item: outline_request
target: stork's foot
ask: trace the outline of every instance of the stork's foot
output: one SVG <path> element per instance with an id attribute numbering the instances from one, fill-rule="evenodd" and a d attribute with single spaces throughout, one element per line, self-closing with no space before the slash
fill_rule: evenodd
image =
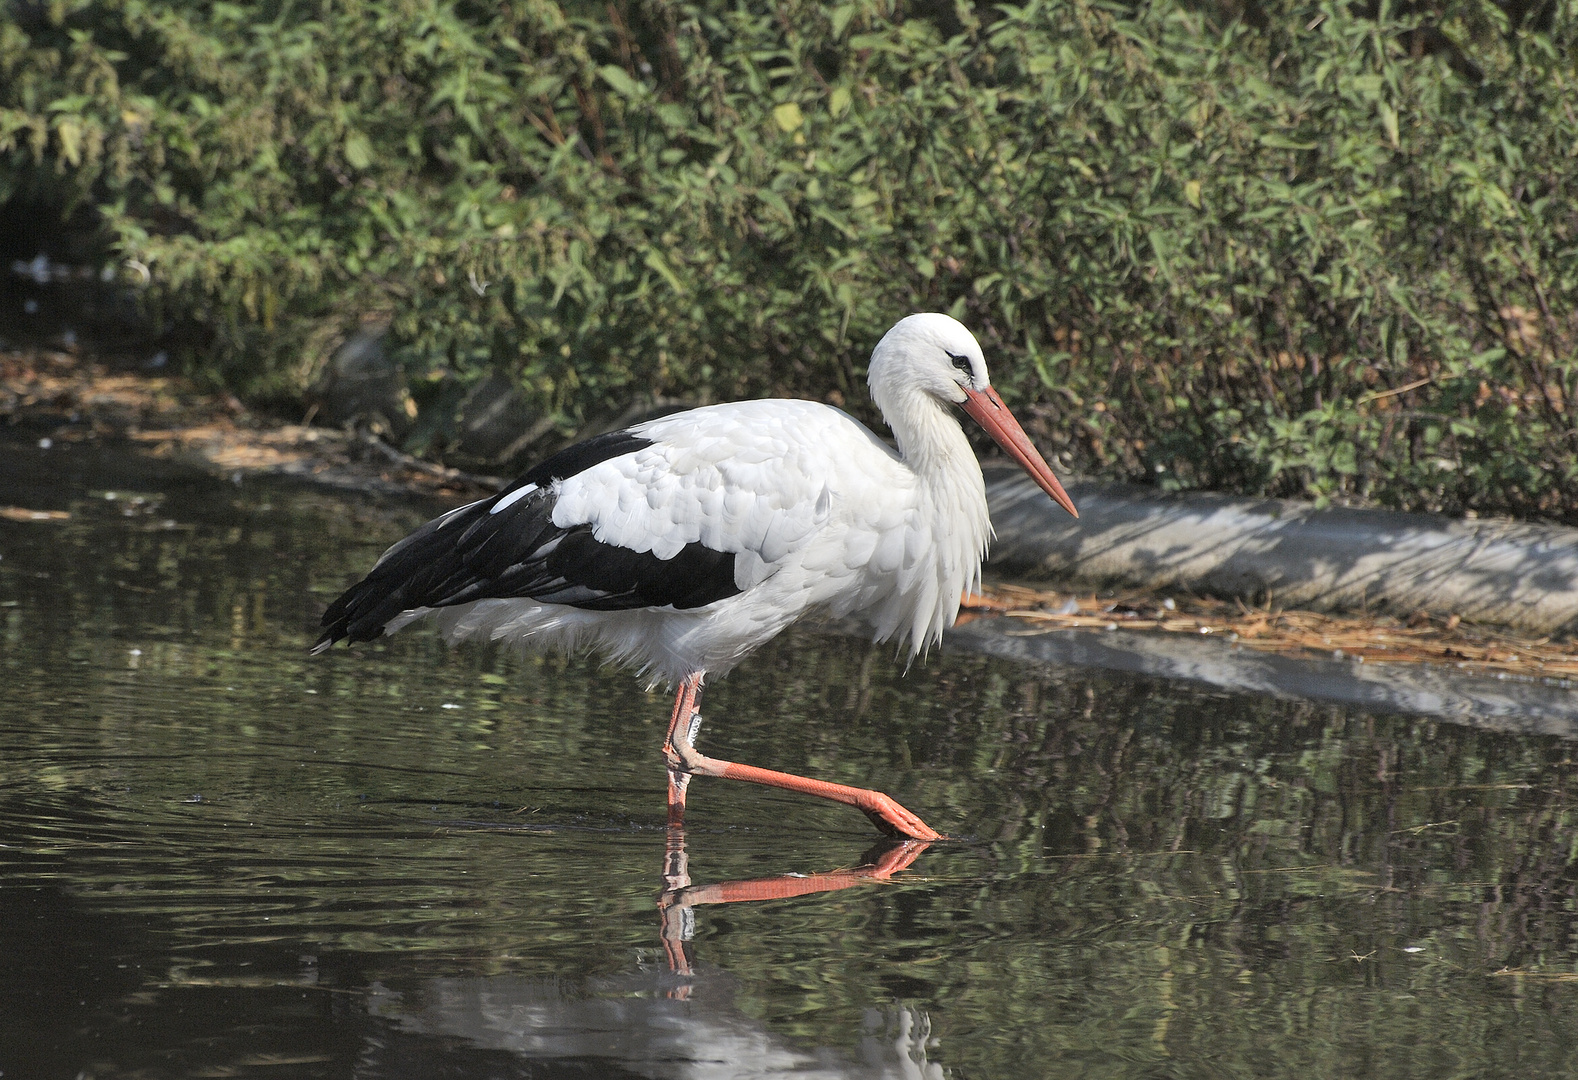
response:
<path id="1" fill-rule="evenodd" d="M 934 830 L 916 815 L 884 793 L 872 791 L 862 793 L 869 797 L 869 804 L 856 804 L 876 827 L 885 834 L 896 838 L 929 841 L 943 840 L 947 838 Z"/>
<path id="2" fill-rule="evenodd" d="M 672 828 L 683 827 L 687 791 L 691 777 L 689 773 L 671 766 L 667 769 L 668 825 Z"/>

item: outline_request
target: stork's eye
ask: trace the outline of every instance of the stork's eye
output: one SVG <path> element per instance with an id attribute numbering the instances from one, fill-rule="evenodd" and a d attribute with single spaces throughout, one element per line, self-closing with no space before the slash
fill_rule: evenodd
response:
<path id="1" fill-rule="evenodd" d="M 964 355 L 949 353 L 949 358 L 956 369 L 973 378 L 973 370 L 970 358 Z"/>

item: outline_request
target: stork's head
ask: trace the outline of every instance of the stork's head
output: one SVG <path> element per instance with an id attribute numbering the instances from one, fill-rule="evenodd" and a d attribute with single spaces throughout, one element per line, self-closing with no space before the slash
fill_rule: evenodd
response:
<path id="1" fill-rule="evenodd" d="M 1078 512 L 1054 474 L 990 384 L 983 353 L 973 334 L 954 318 L 942 313 L 919 313 L 904 318 L 887 332 L 873 351 L 867 379 L 874 402 L 890 420 L 918 395 L 925 395 L 944 403 L 961 406 L 1057 503 L 1077 518 Z"/>
<path id="2" fill-rule="evenodd" d="M 893 326 L 876 346 L 871 358 L 868 379 L 873 398 L 885 410 L 884 396 L 918 389 L 950 404 L 962 405 L 967 399 L 967 389 L 982 390 L 990 386 L 982 349 L 972 333 L 955 319 L 943 313 L 921 313 L 906 317 Z"/>

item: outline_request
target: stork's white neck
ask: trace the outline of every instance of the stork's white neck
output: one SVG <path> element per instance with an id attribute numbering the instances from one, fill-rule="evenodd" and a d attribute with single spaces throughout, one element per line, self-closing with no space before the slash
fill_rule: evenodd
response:
<path id="1" fill-rule="evenodd" d="M 979 472 L 979 465 L 957 418 L 950 407 L 924 391 L 914 387 L 904 387 L 903 391 L 877 403 L 892 432 L 902 459 L 928 485 L 946 484 L 949 480 Z"/>
<path id="2" fill-rule="evenodd" d="M 973 451 L 951 406 L 928 391 L 899 379 L 897 390 L 880 377 L 872 381 L 873 394 L 896 439 L 901 459 L 916 480 L 911 496 L 918 526 L 929 540 L 909 573 L 907 587 L 895 593 L 893 610 L 876 621 L 887 631 L 900 630 L 909 637 L 912 651 L 919 652 L 935 641 L 954 620 L 962 591 L 978 587 L 981 563 L 991 532 L 982 473 Z"/>

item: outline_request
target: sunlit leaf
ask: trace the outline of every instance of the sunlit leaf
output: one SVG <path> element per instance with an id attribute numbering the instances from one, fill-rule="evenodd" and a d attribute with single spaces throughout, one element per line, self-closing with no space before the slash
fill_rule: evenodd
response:
<path id="1" fill-rule="evenodd" d="M 773 117 L 778 127 L 785 132 L 792 132 L 798 129 L 804 122 L 803 114 L 798 104 L 793 102 L 777 105 L 772 111 Z"/>

